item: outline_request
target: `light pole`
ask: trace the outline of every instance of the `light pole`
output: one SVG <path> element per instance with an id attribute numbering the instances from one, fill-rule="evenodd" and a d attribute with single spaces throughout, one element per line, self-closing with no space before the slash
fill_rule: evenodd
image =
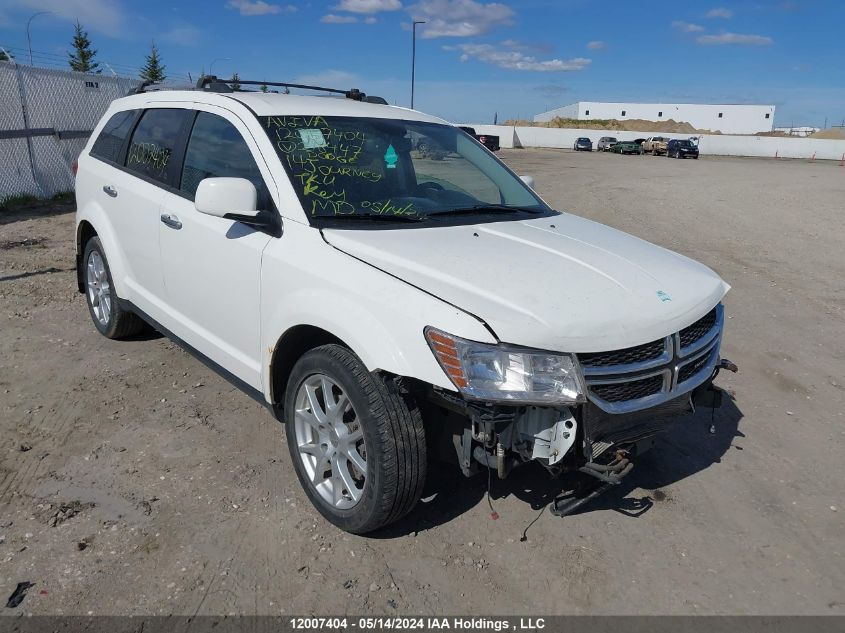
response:
<path id="1" fill-rule="evenodd" d="M 30 63 L 31 67 L 33 65 L 32 50 L 31 46 L 30 29 L 30 24 L 34 18 L 40 15 L 50 14 L 53 12 L 47 11 L 42 11 L 34 14 L 30 17 L 27 23 L 27 28 L 26 28 L 29 53 Z"/>
<path id="2" fill-rule="evenodd" d="M 231 58 L 225 57 L 221 57 L 223 58 L 217 58 L 212 61 L 209 68 L 209 75 L 213 75 L 213 65 L 218 61 L 231 61 Z"/>
<path id="3" fill-rule="evenodd" d="M 410 108 L 414 109 L 414 98 L 415 76 L 415 60 L 416 38 L 416 26 L 419 24 L 423 24 L 427 21 L 413 21 L 412 28 L 412 63 L 411 86 L 411 101 Z"/>

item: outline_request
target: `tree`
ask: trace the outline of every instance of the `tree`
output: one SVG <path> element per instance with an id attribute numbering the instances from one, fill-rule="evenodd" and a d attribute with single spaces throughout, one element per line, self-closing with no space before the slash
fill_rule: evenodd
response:
<path id="1" fill-rule="evenodd" d="M 239 81 L 239 76 L 237 72 L 233 73 L 232 81 L 230 84 L 231 88 L 236 91 L 241 89 L 241 85 Z"/>
<path id="2" fill-rule="evenodd" d="M 267 93 L 269 90 L 268 86 L 266 84 L 262 84 L 259 86 L 259 90 L 264 93 Z"/>
<path id="3" fill-rule="evenodd" d="M 75 30 L 72 42 L 73 52 L 68 53 L 69 60 L 68 61 L 71 70 L 78 72 L 98 74 L 103 71 L 99 68 L 99 63 L 93 60 L 97 51 L 91 48 L 91 42 L 86 31 L 82 28 L 81 24 L 77 21 L 74 28 Z"/>
<path id="4" fill-rule="evenodd" d="M 140 78 L 145 81 L 160 82 L 164 81 L 166 78 L 165 72 L 166 66 L 162 64 L 157 47 L 156 47 L 154 40 L 151 44 L 150 54 L 146 56 L 145 66 L 141 69 Z"/>

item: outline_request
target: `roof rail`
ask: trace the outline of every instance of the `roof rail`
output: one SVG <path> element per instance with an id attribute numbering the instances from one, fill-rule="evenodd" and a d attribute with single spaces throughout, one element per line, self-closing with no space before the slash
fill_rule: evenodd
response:
<path id="1" fill-rule="evenodd" d="M 346 90 L 283 82 L 276 82 L 236 79 L 220 79 L 213 75 L 207 75 L 202 77 L 197 81 L 196 88 L 200 90 L 214 92 L 235 92 L 230 84 L 275 87 L 293 88 L 325 92 L 344 95 L 348 99 L 370 103 L 387 105 L 387 101 L 381 97 L 367 95 L 356 88 Z"/>
<path id="2" fill-rule="evenodd" d="M 146 92 L 146 88 L 150 86 L 155 84 L 156 82 L 149 80 L 145 80 L 138 86 L 132 89 L 127 92 L 127 96 L 135 94 L 141 94 Z"/>
<path id="3" fill-rule="evenodd" d="M 126 96 L 137 94 L 142 94 L 148 92 L 166 90 L 190 90 L 190 87 L 178 87 L 171 84 L 170 86 L 166 85 L 164 81 L 160 81 L 144 80 L 141 84 L 134 88 L 129 90 L 126 94 Z"/>

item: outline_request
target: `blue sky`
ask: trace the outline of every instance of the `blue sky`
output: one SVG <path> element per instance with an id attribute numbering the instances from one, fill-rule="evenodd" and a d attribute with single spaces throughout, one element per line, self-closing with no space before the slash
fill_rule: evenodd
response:
<path id="1" fill-rule="evenodd" d="M 400 105 L 409 105 L 410 89 L 411 19 L 428 21 L 417 30 L 416 107 L 456 122 L 492 122 L 493 116 L 531 118 L 535 113 L 580 100 L 776 104 L 775 125 L 841 125 L 845 119 L 845 44 L 845 3 L 840 0 L 518 0 L 338 0 L 299 2 L 292 0 L 147 0 L 0 0 L 0 46 L 9 47 L 20 61 L 27 60 L 26 22 L 34 12 L 50 10 L 30 23 L 35 63 L 63 66 L 76 18 L 88 31 L 101 62 L 108 62 L 120 75 L 137 72 L 154 38 L 171 78 L 187 78 L 211 67 L 218 76 L 238 71 L 241 77 L 356 87 Z"/>

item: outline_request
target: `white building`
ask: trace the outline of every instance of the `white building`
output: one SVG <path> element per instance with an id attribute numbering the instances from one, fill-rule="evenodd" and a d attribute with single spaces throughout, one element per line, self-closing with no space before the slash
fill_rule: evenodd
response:
<path id="1" fill-rule="evenodd" d="M 621 120 L 640 119 L 651 121 L 665 121 L 671 119 L 678 122 L 687 122 L 697 129 L 702 130 L 720 131 L 727 134 L 749 134 L 772 131 L 774 120 L 775 105 L 697 104 L 665 104 L 586 102 L 578 102 L 570 105 L 539 114 L 534 117 L 534 122 L 547 122 L 556 117 L 568 118 L 580 120 L 611 119 Z"/>

